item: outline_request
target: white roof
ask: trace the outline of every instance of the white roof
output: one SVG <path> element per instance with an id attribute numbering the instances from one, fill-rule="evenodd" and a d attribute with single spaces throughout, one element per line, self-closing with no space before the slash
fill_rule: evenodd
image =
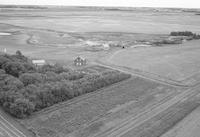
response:
<path id="1" fill-rule="evenodd" d="M 109 44 L 103 44 L 104 48 L 109 48 Z"/>
<path id="2" fill-rule="evenodd" d="M 88 45 L 92 46 L 93 45 L 99 45 L 99 43 L 95 41 L 86 41 L 85 43 Z"/>
<path id="3" fill-rule="evenodd" d="M 45 60 L 32 60 L 32 63 L 35 64 L 44 64 L 45 62 Z"/>

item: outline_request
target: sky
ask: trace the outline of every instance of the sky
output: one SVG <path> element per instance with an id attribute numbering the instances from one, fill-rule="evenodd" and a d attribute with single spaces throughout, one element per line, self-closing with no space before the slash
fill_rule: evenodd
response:
<path id="1" fill-rule="evenodd" d="M 122 6 L 131 7 L 166 7 L 185 8 L 200 8 L 200 0 L 0 0 L 0 4 L 7 4 L 26 5 L 57 5 L 76 6 L 119 6 L 124 7 Z"/>

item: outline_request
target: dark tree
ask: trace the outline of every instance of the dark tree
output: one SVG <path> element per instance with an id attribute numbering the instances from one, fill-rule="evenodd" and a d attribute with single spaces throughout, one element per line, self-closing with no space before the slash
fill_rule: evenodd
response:
<path id="1" fill-rule="evenodd" d="M 7 62 L 7 63 L 3 65 L 3 68 L 6 72 L 7 73 L 16 77 L 20 77 L 18 76 L 23 73 L 24 71 L 25 73 L 25 68 L 24 67 L 21 63 L 17 62 Z"/>
<path id="2" fill-rule="evenodd" d="M 10 109 L 9 110 L 11 114 L 19 118 L 21 118 L 26 117 L 26 116 L 31 114 L 34 110 L 35 109 L 35 105 L 27 99 L 21 98 L 17 98 L 19 99 L 15 100 L 15 102 L 10 105 Z"/>
<path id="3" fill-rule="evenodd" d="M 22 73 L 24 74 L 20 75 L 19 80 L 20 78 L 20 82 L 21 80 L 25 86 L 29 85 L 30 84 L 34 84 L 41 83 L 43 80 L 42 74 L 38 73 Z"/>
<path id="4" fill-rule="evenodd" d="M 20 50 L 17 50 L 16 53 L 17 56 L 23 56 Z"/>
<path id="5" fill-rule="evenodd" d="M 11 60 L 1 55 L 0 58 L 0 70 L 4 64 L 11 61 Z"/>

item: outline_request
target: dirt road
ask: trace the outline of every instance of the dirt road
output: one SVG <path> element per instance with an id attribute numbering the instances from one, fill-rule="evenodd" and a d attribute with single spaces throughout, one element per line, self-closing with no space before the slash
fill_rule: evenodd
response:
<path id="1" fill-rule="evenodd" d="M 14 126 L 7 120 L 1 115 L 0 116 L 0 135 L 3 137 L 27 137 L 27 136 L 23 134 L 25 133 L 23 133 Z"/>
<path id="2" fill-rule="evenodd" d="M 33 137 L 32 133 L 28 133 L 30 132 L 25 129 L 15 121 L 12 119 L 14 118 L 12 118 L 3 112 L 4 111 L 0 109 L 0 137 Z"/>
<path id="3" fill-rule="evenodd" d="M 191 89 L 187 90 L 162 104 L 157 104 L 153 107 L 148 109 L 141 113 L 135 116 L 136 115 L 132 115 L 123 120 L 118 123 L 121 123 L 117 125 L 113 128 L 111 130 L 103 131 L 94 136 L 95 137 L 120 137 L 122 136 L 131 130 L 143 123 L 154 117 L 160 113 L 164 111 L 170 107 L 184 99 L 189 97 L 192 96 L 196 95 L 196 88 L 197 90 L 200 86 L 197 86 Z"/>
<path id="4" fill-rule="evenodd" d="M 179 102 L 188 98 L 196 95 L 200 92 L 196 91 L 199 89 L 200 85 L 198 84 L 197 84 L 193 86 L 187 86 L 176 83 L 172 81 L 167 81 L 153 77 L 149 77 L 148 75 L 143 75 L 136 73 L 130 69 L 128 69 L 118 66 L 111 66 L 106 64 L 99 61 L 97 62 L 106 67 L 111 67 L 109 68 L 115 69 L 138 76 L 161 83 L 168 85 L 180 87 L 186 87 L 189 89 L 182 92 L 182 93 L 167 101 L 163 103 L 159 104 L 159 103 L 154 106 L 135 116 L 136 115 L 131 115 L 128 117 L 120 121 L 119 124 L 118 124 L 113 127 L 109 127 L 109 129 L 105 129 L 93 136 L 94 137 L 119 137 L 123 136 L 127 133 L 133 129 L 149 120 L 158 115 L 162 112 L 166 110 Z"/>
<path id="5" fill-rule="evenodd" d="M 109 68 L 121 71 L 122 72 L 132 74 L 133 76 L 137 76 L 145 79 L 157 82 L 165 85 L 169 85 L 175 87 L 183 87 L 187 88 L 192 86 L 188 85 L 186 85 L 179 82 L 174 81 L 169 79 L 167 79 L 163 77 L 159 77 L 156 75 L 150 74 L 152 73 L 145 72 L 141 72 L 134 70 L 131 68 L 120 66 L 114 65 L 105 61 L 104 62 L 101 60 L 96 60 L 95 64 L 107 67 L 108 68 Z"/>

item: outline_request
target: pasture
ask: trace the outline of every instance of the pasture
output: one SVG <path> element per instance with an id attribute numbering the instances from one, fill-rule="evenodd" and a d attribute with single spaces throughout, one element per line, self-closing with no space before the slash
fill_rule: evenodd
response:
<path id="1" fill-rule="evenodd" d="M 28 12 L 23 10 L 19 11 L 15 11 L 14 15 L 10 12 L 5 11 L 0 13 L 0 19 L 1 19 L 0 23 L 4 23 L 23 27 L 32 28 L 52 30 L 60 31 L 65 32 L 122 32 L 137 33 L 160 34 L 167 34 L 172 31 L 176 30 L 177 31 L 189 30 L 195 32 L 200 32 L 199 21 L 200 19 L 192 13 L 188 12 L 177 12 L 172 10 L 157 12 L 151 9 L 143 10 L 144 9 L 138 10 L 128 11 L 122 12 L 122 11 L 94 10 L 85 8 L 85 9 L 76 8 L 72 10 L 63 8 L 63 9 L 36 10 L 34 10 Z"/>
<path id="2" fill-rule="evenodd" d="M 135 48 L 124 50 L 113 55 L 112 54 L 108 60 L 110 64 L 111 63 L 112 63 L 116 65 L 129 67 L 130 68 L 143 71 L 145 72 L 149 72 L 172 80 L 181 82 L 185 82 L 185 84 L 189 83 L 191 81 L 195 82 L 193 78 L 195 75 L 196 79 L 197 82 L 198 80 L 197 75 L 200 75 L 200 69 L 199 71 L 200 66 L 199 63 L 200 65 L 199 55 L 200 49 L 199 45 L 200 41 L 195 41 L 186 42 L 183 44 L 175 45 L 171 45 L 159 47 L 139 48 L 135 49 Z"/>
<path id="3" fill-rule="evenodd" d="M 13 9 L 3 10 L 0 14 L 0 32 L 9 33 L 12 35 L 0 35 L 0 42 L 1 40 L 0 48 L 1 52 L 5 48 L 7 48 L 7 52 L 13 54 L 16 50 L 20 50 L 27 56 L 41 58 L 48 60 L 61 62 L 65 64 L 69 64 L 78 56 L 82 56 L 92 62 L 101 57 L 106 56 L 109 51 L 98 50 L 93 53 L 91 49 L 85 46 L 87 41 L 102 42 L 106 42 L 129 46 L 133 46 L 136 41 L 147 41 L 163 39 L 172 31 L 182 31 L 189 30 L 193 32 L 200 33 L 199 20 L 193 13 L 187 12 L 183 12 L 169 9 L 158 12 L 152 9 L 134 9 L 130 11 L 116 11 L 99 9 L 81 8 L 74 7 L 68 8 L 55 8 L 31 10 L 25 9 L 11 10 Z"/>

